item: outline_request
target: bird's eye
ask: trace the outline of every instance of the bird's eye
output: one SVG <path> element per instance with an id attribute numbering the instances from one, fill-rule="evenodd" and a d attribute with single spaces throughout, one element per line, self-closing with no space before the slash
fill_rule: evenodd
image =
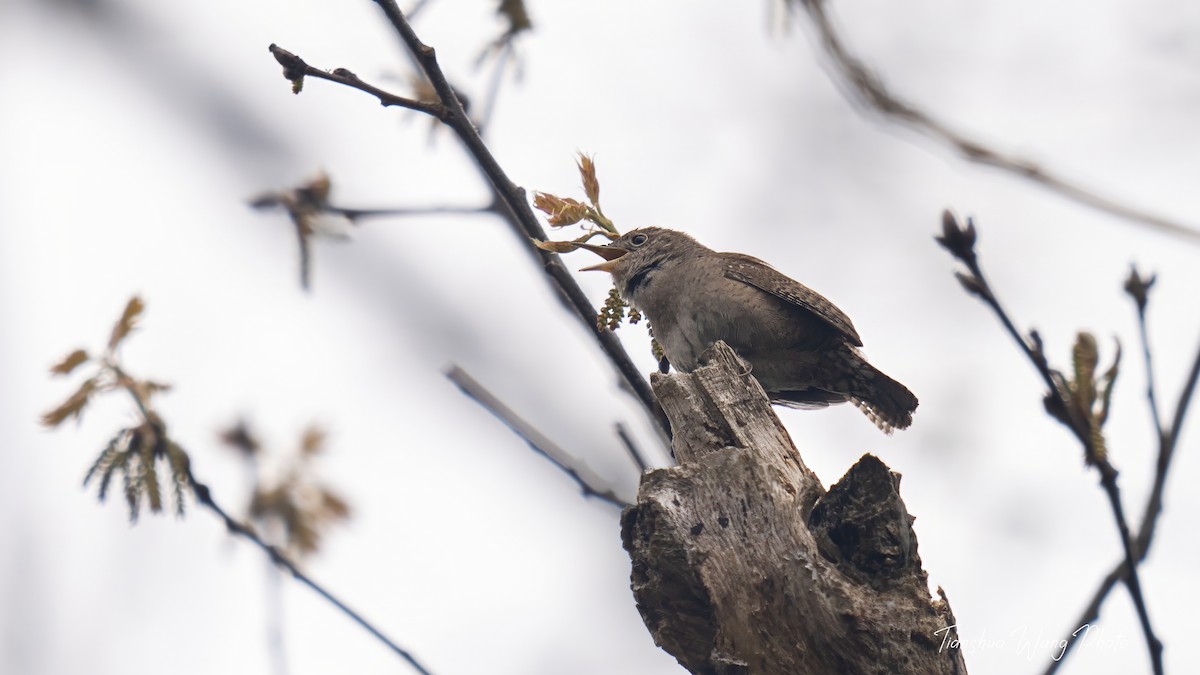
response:
<path id="1" fill-rule="evenodd" d="M 637 234 L 632 237 L 630 241 L 635 246 L 639 246 L 643 245 L 647 242 L 648 238 L 645 234 Z"/>

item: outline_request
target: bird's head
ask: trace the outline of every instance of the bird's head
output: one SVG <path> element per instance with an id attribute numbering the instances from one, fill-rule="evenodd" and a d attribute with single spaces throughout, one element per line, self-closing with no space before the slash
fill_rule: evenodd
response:
<path id="1" fill-rule="evenodd" d="M 617 287 L 627 299 L 636 301 L 636 295 L 651 279 L 654 274 L 700 253 L 707 249 L 689 235 L 679 231 L 656 227 L 647 227 L 629 231 L 604 247 L 583 243 L 582 247 L 604 258 L 605 262 L 584 268 L 580 271 L 605 271 L 611 274 Z"/>

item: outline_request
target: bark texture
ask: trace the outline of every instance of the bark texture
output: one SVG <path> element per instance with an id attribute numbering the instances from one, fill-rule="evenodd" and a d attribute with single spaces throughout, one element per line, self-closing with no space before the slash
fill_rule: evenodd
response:
<path id="1" fill-rule="evenodd" d="M 960 650 L 947 647 L 957 636 L 954 617 L 940 588 L 940 599 L 931 599 L 908 512 L 898 494 L 900 477 L 873 455 L 866 455 L 827 493 L 804 463 L 746 364 L 722 342 L 703 354 L 700 367 L 692 372 L 652 378 L 653 387 L 671 422 L 678 466 L 647 472 L 642 479 L 636 504 L 622 514 L 622 541 L 632 560 L 632 585 L 640 613 L 657 643 L 692 673 L 931 675 L 967 673 Z"/>

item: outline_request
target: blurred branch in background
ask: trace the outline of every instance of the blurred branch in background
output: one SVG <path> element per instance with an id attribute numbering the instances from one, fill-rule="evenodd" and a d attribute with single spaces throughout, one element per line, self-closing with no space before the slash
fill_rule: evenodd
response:
<path id="1" fill-rule="evenodd" d="M 1144 561 L 1152 544 L 1158 518 L 1162 511 L 1163 499 L 1167 476 L 1187 412 L 1200 375 L 1200 350 L 1196 355 L 1189 374 L 1176 404 L 1171 426 L 1167 428 L 1162 424 L 1155 393 L 1155 381 L 1146 318 L 1150 290 L 1155 281 L 1154 276 L 1143 278 L 1134 268 L 1124 288 L 1135 302 L 1147 376 L 1147 400 L 1159 444 L 1154 481 L 1134 543 L 1138 563 Z M 1128 562 L 1122 559 L 1102 580 L 1093 597 L 1073 625 L 1078 627 L 1095 622 L 1099 617 L 1101 607 L 1108 595 L 1118 582 L 1127 578 Z M 1057 673 L 1063 658 L 1051 662 L 1045 671 L 1045 675 Z M 1064 656 L 1079 642 L 1066 637 Z"/>
<path id="2" fill-rule="evenodd" d="M 955 272 L 956 277 L 968 294 L 978 297 L 991 308 L 1041 376 L 1048 390 L 1043 399 L 1046 412 L 1071 430 L 1083 446 L 1086 462 L 1099 471 L 1103 489 L 1108 497 L 1124 552 L 1125 581 L 1135 605 L 1149 651 L 1154 674 L 1163 675 L 1162 645 L 1152 629 L 1137 569 L 1139 554 L 1131 537 L 1117 483 L 1118 472 L 1109 459 L 1102 430 L 1108 416 L 1111 394 L 1118 372 L 1120 346 L 1109 370 L 1097 379 L 1098 352 L 1095 340 L 1089 333 L 1079 332 L 1073 354 L 1073 366 L 1070 377 L 1051 367 L 1046 358 L 1040 336 L 1033 330 L 1026 339 L 1002 306 L 982 270 L 975 251 L 976 231 L 971 219 L 964 228 L 950 212 L 943 212 L 943 231 L 936 241 L 967 267 L 967 273 Z"/>
<path id="3" fill-rule="evenodd" d="M 351 507 L 338 492 L 316 480 L 313 463 L 326 449 L 326 433 L 316 426 L 310 426 L 303 432 L 298 447 L 276 471 L 269 472 L 274 478 L 265 478 L 261 469 L 261 460 L 269 457 L 262 444 L 243 419 L 222 432 L 219 439 L 244 458 L 252 481 L 251 496 L 246 508 L 247 522 L 252 523 L 263 539 L 274 545 L 282 545 L 293 560 L 300 560 L 321 550 L 325 534 L 336 524 L 348 521 L 351 515 Z M 285 675 L 288 671 L 286 654 L 281 570 L 277 565 L 267 565 L 267 625 L 268 642 L 276 675 Z"/>
<path id="4" fill-rule="evenodd" d="M 1159 232 L 1175 236 L 1200 245 L 1200 231 L 1182 223 L 1103 195 L 1046 169 L 1030 159 L 997 150 L 952 128 L 929 113 L 893 94 L 882 78 L 848 48 L 827 12 L 825 0 L 785 0 L 789 9 L 798 4 L 805 10 L 833 67 L 836 80 L 853 100 L 882 115 L 952 148 L 969 161 L 994 167 L 1025 178 L 1069 199 Z"/>
<path id="5" fill-rule="evenodd" d="M 352 228 L 365 218 L 426 216 L 433 215 L 499 215 L 501 205 L 495 203 L 485 206 L 446 206 L 379 208 L 343 208 L 331 204 L 332 181 L 326 173 L 321 174 L 293 188 L 259 194 L 249 200 L 249 206 L 261 211 L 281 209 L 286 212 L 294 227 L 299 248 L 301 288 L 307 291 L 311 290 L 312 240 L 319 237 L 339 239 L 347 239 Z"/>
<path id="6" fill-rule="evenodd" d="M 648 463 L 644 455 L 632 438 L 624 424 L 618 422 L 615 425 L 615 433 L 616 433 L 629 454 L 631 459 L 638 468 L 642 474 L 650 468 Z"/>
<path id="7" fill-rule="evenodd" d="M 199 504 L 218 515 L 230 533 L 243 537 L 265 552 L 270 561 L 325 599 L 382 642 L 420 674 L 429 673 L 410 652 L 402 648 L 350 607 L 300 570 L 297 564 L 283 550 L 266 542 L 253 528 L 233 518 L 213 499 L 211 489 L 195 477 L 187 451 L 167 434 L 167 425 L 153 408 L 152 397 L 170 387 L 153 381 L 135 378 L 124 370 L 117 351 L 134 329 L 145 305 L 136 295 L 128 302 L 103 351 L 96 357 L 78 348 L 50 369 L 53 375 L 67 376 L 84 366 L 94 366 L 94 371 L 66 401 L 43 415 L 42 424 L 53 429 L 72 418 L 78 420 L 95 395 L 117 391 L 127 393 L 137 409 L 138 425 L 119 431 L 103 449 L 86 474 L 84 486 L 97 478 L 99 501 L 104 502 L 113 477 L 121 473 L 131 521 L 136 521 L 144 501 L 153 514 L 164 510 L 158 464 L 164 463 L 172 484 L 177 515 L 183 517 L 186 492 L 190 490 Z M 276 495 L 274 506 L 259 506 L 256 513 L 263 518 L 282 518 L 290 546 L 302 553 L 316 550 L 321 530 L 330 522 L 349 515 L 348 506 L 326 488 L 322 488 L 315 509 L 300 504 L 294 491 L 308 484 L 298 479 L 284 482 L 272 492 Z M 301 451 L 310 457 L 320 451 L 322 438 L 310 433 L 305 436 Z M 247 433 L 229 439 L 258 445 Z"/>
<path id="8" fill-rule="evenodd" d="M 489 125 L 502 84 L 504 74 L 510 63 L 515 64 L 518 78 L 522 70 L 515 40 L 521 35 L 531 30 L 533 25 L 523 0 L 498 0 L 497 15 L 507 23 L 503 32 L 481 52 L 476 61 L 476 67 L 482 66 L 490 57 L 495 57 L 495 62 L 483 104 L 482 111 L 477 118 L 477 126 L 481 135 Z M 414 18 L 411 9 L 408 15 L 410 21 Z"/>
<path id="9" fill-rule="evenodd" d="M 584 497 L 594 497 L 621 508 L 631 505 L 618 497 L 612 487 L 605 485 L 603 480 L 584 464 L 580 462 L 523 419 L 461 368 L 452 364 L 445 372 L 446 377 L 452 382 L 467 396 L 475 401 L 526 442 L 532 450 L 545 458 L 579 485 Z"/>

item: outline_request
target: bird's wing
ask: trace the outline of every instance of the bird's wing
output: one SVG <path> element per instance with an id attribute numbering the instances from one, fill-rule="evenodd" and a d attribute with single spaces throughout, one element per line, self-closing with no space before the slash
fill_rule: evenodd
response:
<path id="1" fill-rule="evenodd" d="M 725 253 L 725 276 L 730 279 L 742 282 L 766 292 L 814 314 L 838 331 L 855 346 L 862 346 L 862 342 L 849 318 L 831 302 L 818 293 L 781 273 L 759 259 L 741 254 Z"/>

